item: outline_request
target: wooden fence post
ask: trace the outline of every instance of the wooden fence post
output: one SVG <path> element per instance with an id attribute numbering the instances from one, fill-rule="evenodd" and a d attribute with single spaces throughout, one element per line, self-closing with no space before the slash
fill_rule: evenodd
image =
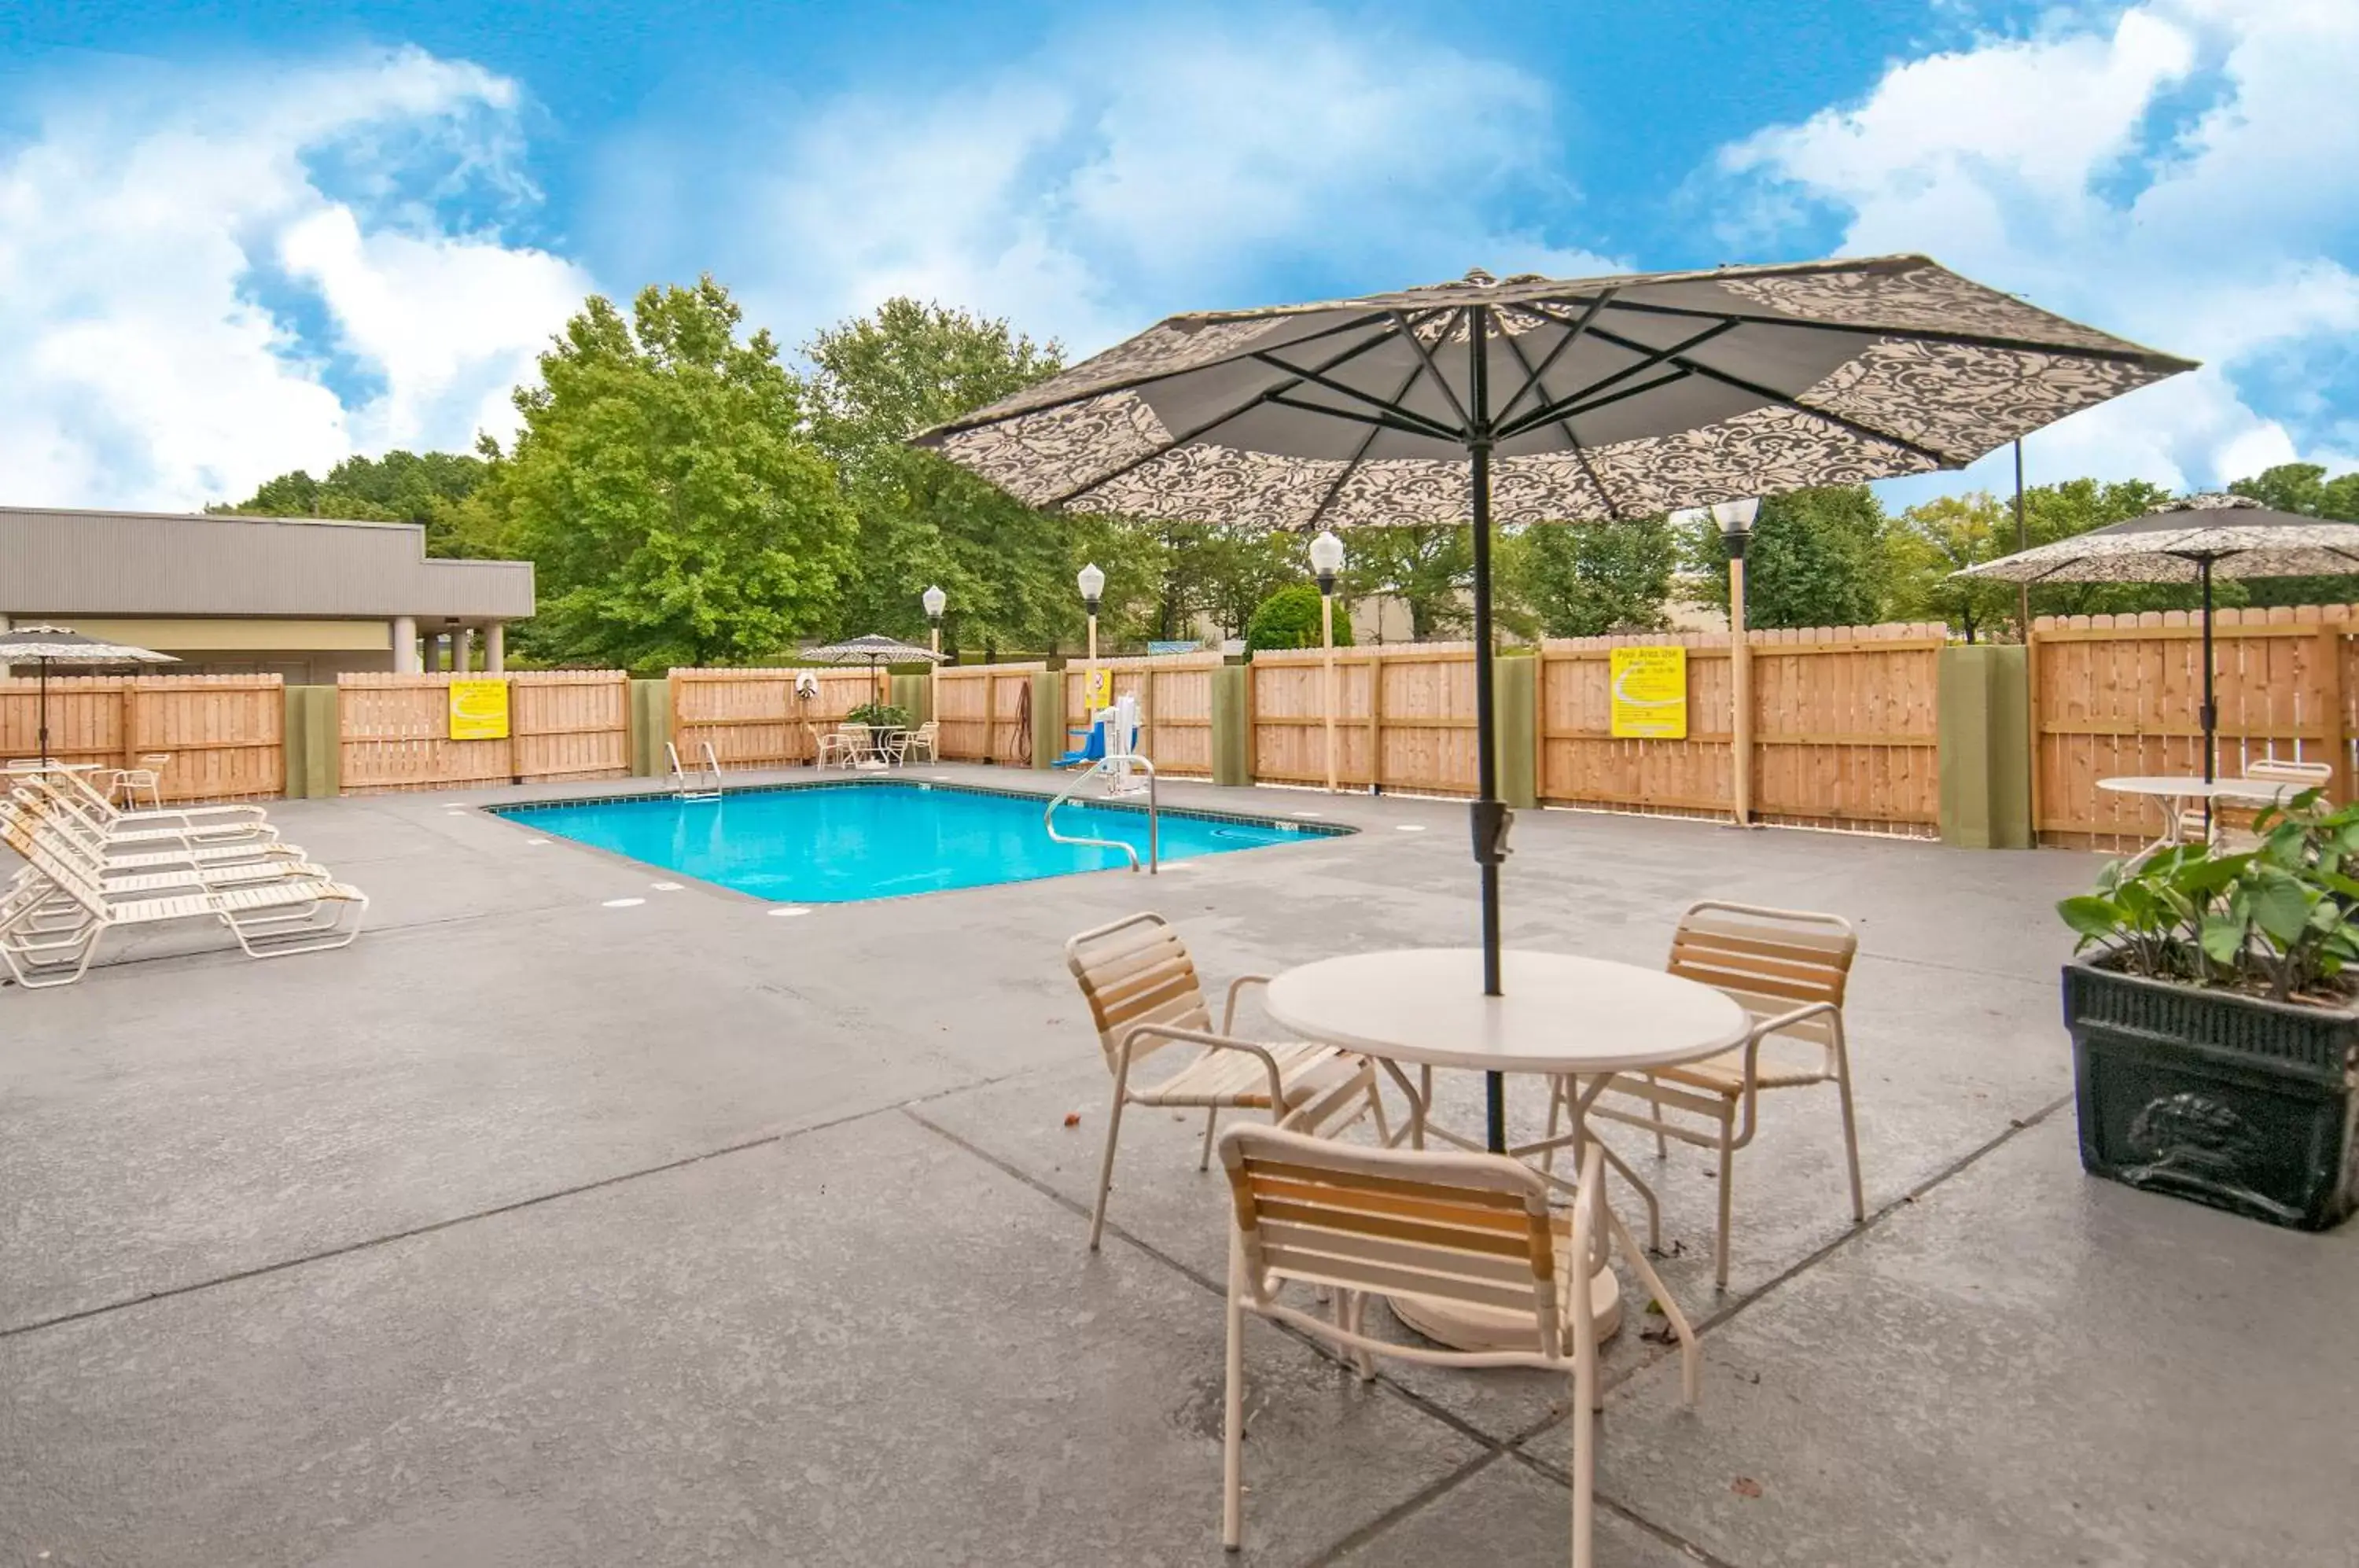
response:
<path id="1" fill-rule="evenodd" d="M 2326 786 L 2328 800 L 2348 800 L 2345 790 L 2350 776 L 2347 767 L 2342 676 L 2342 635 L 2348 622 L 2329 620 L 2322 622 L 2316 638 L 2316 660 L 2319 667 L 2320 717 L 2325 762 L 2334 770 Z"/>

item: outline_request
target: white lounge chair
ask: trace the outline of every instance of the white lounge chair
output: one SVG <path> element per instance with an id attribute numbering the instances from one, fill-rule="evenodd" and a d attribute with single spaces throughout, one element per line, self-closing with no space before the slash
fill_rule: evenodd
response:
<path id="1" fill-rule="evenodd" d="M 0 897 L 0 956 L 21 985 L 36 988 L 70 984 L 82 978 L 105 933 L 114 930 L 197 919 L 214 919 L 227 926 L 249 957 L 273 957 L 343 946 L 357 935 L 369 900 L 358 890 L 319 875 L 283 874 L 272 880 L 238 884 L 211 881 L 193 865 L 114 880 L 100 874 L 49 831 L 19 832 L 12 826 L 10 846 L 25 855 L 30 875 Z"/>
<path id="2" fill-rule="evenodd" d="M 1375 1356 L 1465 1367 L 1527 1367 L 1571 1376 L 1571 1564 L 1591 1566 L 1598 1408 L 1602 1401 L 1590 1280 L 1615 1245 L 1658 1301 L 1676 1313 L 1670 1294 L 1603 1204 L 1603 1148 L 1593 1140 L 1583 1151 L 1576 1205 L 1561 1221 L 1549 1212 L 1550 1182 L 1507 1156 L 1364 1149 L 1276 1128 L 1241 1124 L 1224 1134 L 1219 1146 L 1232 1196 L 1224 1386 L 1223 1541 L 1233 1552 L 1242 1541 L 1243 1319 L 1253 1312 L 1347 1353 L 1361 1378 L 1373 1379 Z M 1531 1313 L 1537 1336 L 1532 1349 L 1463 1352 L 1369 1337 L 1362 1321 L 1369 1294 L 1401 1294 Z M 1290 1281 L 1333 1292 L 1329 1316 L 1283 1302 L 1279 1295 Z M 1700 1367 L 1691 1337 L 1682 1336 L 1683 1393 L 1693 1404 Z"/>
<path id="3" fill-rule="evenodd" d="M 1216 1034 L 1191 959 L 1175 929 L 1158 914 L 1142 913 L 1079 933 L 1066 943 L 1068 964 L 1089 1006 L 1114 1085 L 1089 1236 L 1092 1250 L 1100 1245 L 1123 1111 L 1127 1105 L 1207 1111 L 1200 1171 L 1209 1167 L 1219 1112 L 1224 1108 L 1261 1110 L 1286 1125 L 1333 1131 L 1365 1109 L 1375 1116 L 1380 1138 L 1388 1138 L 1374 1070 L 1364 1059 L 1325 1044 L 1296 1042 L 1264 1044 L 1234 1038 L 1236 1007 L 1245 986 L 1267 984 L 1266 976 L 1245 975 L 1231 984 Z M 1130 1082 L 1135 1065 L 1173 1042 L 1203 1047 L 1186 1065 L 1150 1087 Z"/>
<path id="4" fill-rule="evenodd" d="M 147 840 L 216 842 L 259 837 L 276 839 L 277 831 L 268 823 L 266 811 L 259 805 L 240 803 L 132 811 L 120 810 L 76 773 L 47 769 L 14 775 L 18 787 L 40 792 L 103 833 L 110 842 L 122 844 Z"/>

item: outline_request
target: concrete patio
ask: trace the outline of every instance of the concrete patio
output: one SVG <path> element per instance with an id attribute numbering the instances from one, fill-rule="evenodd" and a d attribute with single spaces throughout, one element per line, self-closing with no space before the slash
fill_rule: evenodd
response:
<path id="1" fill-rule="evenodd" d="M 256 966 L 205 931 L 127 946 L 72 990 L 0 993 L 0 1562 L 51 1564 L 768 1563 L 1218 1564 L 1223 1193 L 1195 1165 L 1199 1120 L 1128 1117 L 1105 1251 L 1082 1245 L 1108 1079 L 1059 949 L 1072 931 L 1147 906 L 1174 918 L 1214 980 L 1351 950 L 1471 942 L 1473 879 L 1458 805 L 1174 786 L 1169 800 L 1350 822 L 1357 835 L 1201 859 L 1149 879 L 1116 872 L 774 916 L 768 905 L 573 846 L 469 808 L 555 790 L 283 802 L 283 832 L 375 898 L 370 932 L 349 950 Z M 1549 811 L 1522 817 L 1507 877 L 1508 942 L 1658 964 L 1679 909 L 1704 894 L 1843 912 L 1862 932 L 1850 1013 L 1871 1222 L 1850 1225 L 1831 1095 L 1777 1098 L 1740 1166 L 1733 1289 L 1712 1290 L 1710 1160 L 1617 1140 L 1664 1193 L 1668 1282 L 1703 1331 L 1704 1399 L 1690 1411 L 1641 1312 L 1608 1347 L 1599 1558 L 1627 1564 L 2359 1564 L 2350 1412 L 2359 1406 L 2359 1232 L 2299 1236 L 2082 1176 L 2054 977 L 2069 944 L 2049 907 L 2094 872 L 2093 858 Z M 1371 1389 L 1294 1338 L 1256 1325 L 1248 1347 L 1246 1564 L 1556 1563 L 1568 1536 L 1562 1383 L 1538 1375 L 1392 1369 Z M 1041 775 L 944 768 L 975 782 L 1038 789 Z M 1538 1086 L 1513 1085 L 1516 1115 L 1537 1125 Z"/>

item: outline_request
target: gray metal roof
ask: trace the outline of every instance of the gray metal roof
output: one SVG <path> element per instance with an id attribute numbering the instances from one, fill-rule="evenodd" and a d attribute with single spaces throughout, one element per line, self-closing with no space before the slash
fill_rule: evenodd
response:
<path id="1" fill-rule="evenodd" d="M 0 506 L 0 615 L 165 615 L 528 617 L 536 608 L 531 562 L 430 559 L 424 554 L 424 528 L 408 524 Z"/>

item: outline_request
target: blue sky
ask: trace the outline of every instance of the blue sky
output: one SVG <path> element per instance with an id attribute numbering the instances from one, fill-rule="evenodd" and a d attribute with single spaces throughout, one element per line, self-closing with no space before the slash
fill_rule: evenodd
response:
<path id="1" fill-rule="evenodd" d="M 512 427 L 506 394 L 582 296 L 713 271 L 788 344 L 897 291 L 975 308 L 1089 353 L 1172 310 L 1393 288 L 1482 267 L 1560 274 L 1914 249 L 2071 315 L 2207 362 L 2205 369 L 2035 438 L 2033 477 L 2090 473 L 2202 486 L 2296 456 L 2349 468 L 2359 452 L 2359 6 L 2349 0 L 2160 0 L 2039 6 L 1954 0 L 1593 0 L 1534 6 L 896 4 L 669 8 L 643 5 L 0 4 L 0 470 L 9 502 L 182 506 L 242 492 L 269 474 L 397 445 L 455 447 Z M 1897 487 L 1895 499 L 1997 479 L 1973 472 Z"/>

